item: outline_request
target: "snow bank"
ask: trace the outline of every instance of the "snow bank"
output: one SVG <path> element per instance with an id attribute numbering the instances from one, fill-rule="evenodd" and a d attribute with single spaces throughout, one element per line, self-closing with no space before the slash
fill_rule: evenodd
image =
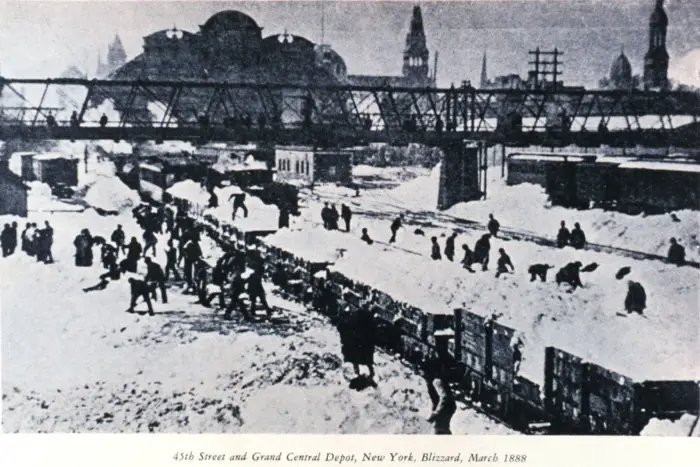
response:
<path id="1" fill-rule="evenodd" d="M 498 248 L 505 247 L 517 268 L 515 274 L 496 279 L 494 269 L 495 257 L 491 261 L 491 271 L 469 273 L 453 262 L 429 260 L 430 236 L 436 235 L 444 248 L 443 232 L 426 228 L 425 237 L 405 232 L 395 245 L 379 243 L 370 246 L 359 240 L 359 235 L 328 231 L 319 228 L 302 231 L 280 231 L 264 240 L 308 260 L 334 262 L 333 269 L 352 279 L 369 285 L 399 300 L 433 313 L 451 313 L 454 308 L 462 307 L 486 317 L 498 312 L 500 322 L 522 332 L 526 338 L 522 373 L 535 382 L 541 382 L 544 374 L 544 347 L 552 345 L 635 379 L 694 379 L 700 376 L 700 364 L 694 356 L 699 345 L 696 285 L 700 275 L 696 270 L 627 259 L 599 253 L 552 249 L 524 242 L 493 240 L 491 253 L 496 256 Z M 552 281 L 557 269 L 574 260 L 601 265 L 594 273 L 581 274 L 585 288 L 570 293 L 567 287 L 559 287 Z M 645 316 L 619 316 L 627 289 L 627 279 L 641 282 L 647 290 L 648 300 Z M 527 266 L 539 262 L 553 264 L 556 269 L 550 272 L 547 283 L 528 281 Z M 461 244 L 466 243 L 473 246 L 480 232 L 457 236 L 457 259 L 461 259 Z M 615 273 L 623 266 L 631 266 L 632 272 L 624 281 L 613 280 Z M 367 224 L 364 218 L 355 230 Z"/>
<path id="2" fill-rule="evenodd" d="M 256 160 L 252 155 L 248 156 L 242 163 L 239 158 L 230 154 L 221 154 L 218 158 L 216 163 L 211 168 L 221 173 L 225 173 L 233 171 L 256 170 L 267 170 L 267 165 L 265 162 Z"/>
<path id="3" fill-rule="evenodd" d="M 139 195 L 127 187 L 122 181 L 115 177 L 100 177 L 94 183 L 89 186 L 85 195 L 84 200 L 88 205 L 94 208 L 110 212 L 117 212 L 122 213 L 131 210 L 141 202 Z"/>
<path id="4" fill-rule="evenodd" d="M 246 194 L 245 203 L 248 210 L 248 217 L 243 217 L 243 212 L 239 209 L 233 222 L 234 226 L 243 231 L 276 231 L 278 227 L 279 209 L 274 205 L 268 205 L 262 202 L 259 198 Z M 231 222 L 233 207 L 233 199 L 228 199 L 234 194 L 244 193 L 241 189 L 234 185 L 214 189 L 220 205 L 216 208 L 208 211 L 219 219 Z"/>
<path id="5" fill-rule="evenodd" d="M 487 223 L 489 214 L 493 213 L 502 226 L 524 231 L 530 231 L 542 236 L 555 238 L 560 224 L 563 219 L 571 229 L 575 222 L 579 222 L 590 242 L 666 256 L 669 245 L 669 238 L 676 237 L 685 248 L 688 259 L 696 260 L 700 258 L 700 240 L 697 235 L 700 228 L 700 213 L 688 210 L 674 212 L 680 222 L 675 222 L 670 214 L 645 216 L 641 215 L 634 216 L 612 211 L 605 211 L 601 209 L 579 210 L 569 209 L 558 206 L 551 206 L 544 188 L 538 185 L 526 184 L 507 186 L 502 178 L 494 178 L 489 182 L 487 200 L 457 204 L 446 212 L 451 215 Z"/>
<path id="6" fill-rule="evenodd" d="M 691 435 L 691 431 L 698 418 L 696 415 L 684 414 L 680 419 L 675 421 L 667 420 L 661 420 L 654 418 L 649 421 L 640 434 L 641 436 L 672 437 L 686 437 Z"/>
<path id="7" fill-rule="evenodd" d="M 210 195 L 207 192 L 199 183 L 188 179 L 174 184 L 173 186 L 166 190 L 171 196 L 189 201 L 198 204 L 206 206 L 208 203 Z"/>
<path id="8" fill-rule="evenodd" d="M 436 210 L 438 202 L 439 189 L 441 170 L 441 164 L 437 164 L 432 170 L 429 176 L 425 177 L 418 177 L 391 190 L 386 191 L 382 196 L 386 196 L 389 202 L 403 205 L 406 209 L 423 210 Z"/>

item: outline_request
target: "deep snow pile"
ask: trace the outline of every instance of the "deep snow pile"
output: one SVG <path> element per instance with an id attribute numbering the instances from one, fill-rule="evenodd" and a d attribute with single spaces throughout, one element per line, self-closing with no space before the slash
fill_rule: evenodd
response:
<path id="1" fill-rule="evenodd" d="M 644 436 L 659 436 L 686 437 L 691 435 L 691 430 L 697 422 L 697 415 L 684 414 L 681 418 L 675 421 L 667 420 L 651 419 L 639 435 Z M 696 434 L 693 436 L 700 436 L 700 434 Z"/>
<path id="2" fill-rule="evenodd" d="M 675 222 L 670 214 L 656 215 L 631 215 L 599 209 L 575 210 L 551 205 L 544 188 L 538 185 L 526 184 L 510 186 L 497 174 L 492 172 L 489 177 L 487 200 L 457 204 L 445 212 L 452 216 L 487 223 L 489 214 L 493 213 L 503 227 L 534 233 L 540 236 L 554 238 L 563 219 L 572 229 L 575 222 L 580 222 L 589 242 L 665 256 L 669 246 L 669 239 L 674 236 L 685 246 L 687 258 L 691 260 L 700 260 L 700 215 L 697 211 L 685 210 L 674 212 L 680 222 Z M 440 180 L 440 166 L 438 163 L 429 176 L 419 177 L 392 190 L 369 191 L 362 194 L 363 198 L 381 201 L 393 207 L 415 211 L 436 210 Z"/>
<path id="3" fill-rule="evenodd" d="M 110 212 L 126 212 L 131 210 L 141 202 L 139 195 L 128 187 L 119 179 L 115 177 L 98 177 L 87 189 L 84 200 L 88 206 Z"/>
<path id="4" fill-rule="evenodd" d="M 700 225 L 700 213 L 688 210 L 674 212 L 680 222 L 675 222 L 670 214 L 654 215 L 638 215 L 634 216 L 600 209 L 576 210 L 551 205 L 544 189 L 540 185 L 525 184 L 507 186 L 502 178 L 491 178 L 488 189 L 488 199 L 478 202 L 460 203 L 447 211 L 450 215 L 486 222 L 492 212 L 503 226 L 519 230 L 535 232 L 540 235 L 554 238 L 563 219 L 572 229 L 574 222 L 579 222 L 584 230 L 589 241 L 596 243 L 666 256 L 670 237 L 676 237 L 686 248 L 687 258 L 695 260 L 700 259 L 700 240 L 698 236 Z"/>
<path id="5" fill-rule="evenodd" d="M 277 231 L 278 225 L 279 209 L 274 205 L 269 205 L 262 202 L 259 198 L 246 194 L 245 200 L 245 204 L 248 210 L 248 217 L 244 217 L 242 210 L 238 210 L 235 220 L 231 223 L 242 231 Z M 233 207 L 233 199 L 229 200 L 232 195 L 243 193 L 239 187 L 233 185 L 226 187 L 214 189 L 220 203 L 218 207 L 209 211 L 219 219 L 231 222 Z"/>
<path id="6" fill-rule="evenodd" d="M 1 261 L 0 271 L 4 280 L 9 271 L 23 271 L 10 281 L 0 280 L 0 293 L 2 297 L 3 425 L 4 432 L 108 432 L 255 433 L 266 432 L 361 433 L 365 432 L 428 433 L 432 431 L 424 419 L 431 404 L 422 380 L 393 357 L 380 353 L 375 356 L 378 388 L 357 392 L 347 387 L 353 370 L 341 362 L 338 332 L 321 316 L 276 297 L 267 296 L 272 305 L 283 308 L 283 316 L 274 322 L 246 323 L 237 316 L 230 322 L 194 303 L 197 297 L 181 295 L 174 286 L 168 290 L 169 304 L 154 303 L 155 317 L 126 314 L 129 286 L 124 280 L 111 283 L 104 291 L 83 293 L 82 288 L 96 283 L 101 267 L 77 268 L 72 265 L 73 239 L 82 227 L 89 227 L 93 234 L 107 237 L 117 223 L 123 224 L 127 237 L 140 235 L 130 215 L 103 217 L 87 210 L 84 214 L 55 214 L 49 219 L 56 229 L 55 264 L 43 265 L 19 253 Z M 511 434 L 511 430 L 461 406 L 452 423 L 455 434 Z M 270 399 L 281 395 L 296 403 Z M 163 254 L 159 247 L 156 259 L 163 264 Z M 282 422 L 278 410 L 286 414 Z"/>
<path id="7" fill-rule="evenodd" d="M 208 203 L 210 195 L 207 193 L 205 188 L 200 184 L 190 179 L 178 182 L 166 190 L 171 196 L 190 201 L 190 202 L 206 206 Z"/>
<path id="8" fill-rule="evenodd" d="M 552 345 L 636 379 L 692 379 L 700 376 L 700 365 L 695 357 L 699 344 L 696 288 L 700 275 L 695 269 L 672 267 L 649 262 L 622 259 L 606 254 L 546 248 L 523 242 L 493 240 L 491 269 L 486 272 L 469 273 L 453 262 L 429 260 L 429 236 L 436 235 L 444 248 L 444 231 L 425 229 L 425 237 L 404 231 L 396 246 L 380 243 L 369 246 L 359 240 L 357 230 L 367 222 L 363 218 L 352 235 L 318 229 L 299 231 L 282 231 L 264 240 L 310 260 L 335 262 L 333 268 L 347 276 L 429 312 L 450 313 L 454 308 L 463 307 L 484 316 L 500 313 L 499 321 L 524 333 L 526 346 L 522 372 L 537 382 L 541 382 L 544 370 L 544 347 Z M 547 263 L 560 267 L 575 259 L 587 263 L 597 262 L 600 266 L 595 272 L 581 275 L 585 287 L 571 293 L 566 286 L 558 286 L 552 281 L 557 269 L 550 271 L 547 283 L 530 282 L 526 267 L 537 262 Z M 621 316 L 628 278 L 641 282 L 647 291 L 648 299 L 645 317 L 635 315 Z M 505 247 L 518 269 L 515 274 L 496 279 L 494 273 L 497 249 Z M 457 259 L 461 259 L 461 243 L 473 246 L 480 233 L 457 236 Z M 633 272 L 624 280 L 614 280 L 615 273 L 623 266 L 631 266 Z"/>

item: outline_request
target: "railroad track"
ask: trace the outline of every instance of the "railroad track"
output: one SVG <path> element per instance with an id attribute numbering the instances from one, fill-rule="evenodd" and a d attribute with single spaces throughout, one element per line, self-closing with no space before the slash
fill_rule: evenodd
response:
<path id="1" fill-rule="evenodd" d="M 453 228 L 455 224 L 465 231 L 487 231 L 487 224 L 469 219 L 454 216 L 443 212 L 431 211 L 414 211 L 403 205 L 386 200 L 381 200 L 378 196 L 368 199 L 362 199 L 362 206 L 355 198 L 346 198 L 336 194 L 315 192 L 311 194 L 310 198 L 315 198 L 321 201 L 330 201 L 345 202 L 349 199 L 354 206 L 352 214 L 375 218 L 385 219 L 389 222 L 395 218 L 398 213 L 404 213 L 407 224 L 426 227 L 445 228 Z M 666 262 L 666 258 L 661 255 L 588 242 L 582 250 L 609 254 L 639 260 L 646 260 Z M 500 226 L 499 237 L 506 240 L 524 241 L 551 248 L 557 248 L 555 240 L 527 231 Z M 685 265 L 700 270 L 700 263 L 696 261 L 687 261 Z"/>

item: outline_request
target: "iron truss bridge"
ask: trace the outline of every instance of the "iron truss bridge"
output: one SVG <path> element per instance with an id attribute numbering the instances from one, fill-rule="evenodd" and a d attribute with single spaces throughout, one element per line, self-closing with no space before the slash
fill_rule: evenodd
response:
<path id="1" fill-rule="evenodd" d="M 197 81 L 133 81 L 66 79 L 9 79 L 0 77 L 0 139 L 141 140 L 257 141 L 281 144 L 312 144 L 320 146 L 356 145 L 377 142 L 400 144 L 415 142 L 433 145 L 456 139 L 472 139 L 516 145 L 636 146 L 664 147 L 669 145 L 690 147 L 700 145 L 700 92 L 607 91 L 567 88 L 556 90 L 526 90 L 514 89 L 478 90 L 468 86 L 445 88 L 423 88 L 299 85 Z"/>

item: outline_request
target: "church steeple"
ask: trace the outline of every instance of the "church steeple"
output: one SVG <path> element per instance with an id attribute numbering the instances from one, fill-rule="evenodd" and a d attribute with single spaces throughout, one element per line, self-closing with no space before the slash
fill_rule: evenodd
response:
<path id="1" fill-rule="evenodd" d="M 488 85 L 487 64 L 487 59 L 486 52 L 484 52 L 483 56 L 481 73 L 480 82 L 480 88 L 483 89 L 487 87 Z"/>
<path id="2" fill-rule="evenodd" d="M 422 14 L 420 6 L 414 6 L 410 25 L 410 29 L 406 37 L 406 45 L 403 56 L 403 75 L 416 84 L 428 84 L 429 78 L 429 54 L 424 28 Z"/>
<path id="3" fill-rule="evenodd" d="M 656 0 L 654 9 L 649 20 L 649 47 L 645 56 L 644 69 L 644 82 L 646 87 L 651 88 L 664 88 L 668 86 L 668 81 L 667 74 L 668 70 L 669 56 L 666 47 L 666 39 L 668 24 L 668 18 L 663 7 L 663 0 Z"/>
<path id="4" fill-rule="evenodd" d="M 126 63 L 126 53 L 123 46 L 121 41 L 118 35 L 115 35 L 114 41 L 109 47 L 107 59 L 107 64 L 110 72 L 115 70 L 120 67 Z"/>

